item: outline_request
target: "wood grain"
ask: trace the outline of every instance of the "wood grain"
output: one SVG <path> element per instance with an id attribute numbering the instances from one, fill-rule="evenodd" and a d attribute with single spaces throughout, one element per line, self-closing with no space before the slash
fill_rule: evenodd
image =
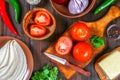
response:
<path id="1" fill-rule="evenodd" d="M 22 10 L 21 11 L 20 23 L 16 23 L 14 20 L 14 10 L 10 4 L 9 5 L 9 0 L 5 0 L 7 5 L 8 6 L 6 6 L 9 17 L 10 17 L 11 21 L 16 29 L 20 35 L 21 36 L 16 36 L 10 32 L 6 26 L 5 25 L 0 16 L 0 36 L 11 36 L 21 40 L 28 46 L 32 53 L 34 60 L 34 70 L 33 72 L 37 70 L 41 70 L 44 65 L 48 64 L 52 66 L 56 66 L 56 64 L 52 63 L 43 53 L 50 45 L 56 41 L 70 25 L 76 21 L 78 21 L 78 20 L 90 22 L 91 21 L 95 21 L 103 17 L 107 12 L 109 8 L 107 8 L 97 15 L 93 15 L 93 12 L 98 5 L 100 5 L 103 0 L 96 0 L 96 2 L 92 10 L 87 14 L 81 17 L 73 19 L 66 18 L 58 14 L 52 7 L 50 3 L 50 0 L 42 0 L 40 1 L 42 2 L 37 5 L 30 5 L 24 0 L 18 0 L 20 4 Z M 55 17 L 56 21 L 56 29 L 53 35 L 49 38 L 45 40 L 38 40 L 40 41 L 33 40 L 26 36 L 22 28 L 22 22 L 23 18 L 27 12 L 35 7 L 44 8 L 48 9 Z M 85 67 L 85 69 L 91 71 L 92 75 L 89 77 L 84 76 L 78 73 L 74 74 L 70 80 L 100 80 L 94 68 L 94 64 L 95 58 L 89 65 Z M 102 52 L 99 54 L 101 55 L 105 52 L 109 51 L 116 47 L 116 46 L 120 46 L 120 40 L 114 41 L 115 40 L 110 40 L 106 37 L 104 37 L 110 41 L 108 41 L 106 49 Z M 60 70 L 58 75 L 58 79 L 61 78 L 64 80 L 67 80 L 63 74 L 62 74 L 60 69 L 58 70 Z M 117 0 L 117 2 L 113 5 L 119 6 L 120 8 L 120 0 Z M 120 26 L 120 20 L 118 17 L 118 21 L 114 20 L 113 19 L 114 23 L 118 23 Z M 72 76 L 70 75 L 69 75 L 69 71 L 73 71 L 72 74 L 74 71 L 72 70 L 68 70 L 67 73 L 67 75 Z M 120 78 L 119 78 L 116 80 L 120 80 Z M 96 57 L 99 58 L 99 55 Z M 67 69 L 67 68 L 68 67 L 64 68 Z"/>

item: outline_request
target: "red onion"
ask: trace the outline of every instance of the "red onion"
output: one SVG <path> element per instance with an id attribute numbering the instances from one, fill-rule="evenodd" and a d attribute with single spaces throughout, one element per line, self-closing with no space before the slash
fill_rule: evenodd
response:
<path id="1" fill-rule="evenodd" d="M 87 8 L 89 1 L 90 0 L 70 0 L 68 7 L 70 13 L 73 14 L 78 14 L 85 10 Z"/>

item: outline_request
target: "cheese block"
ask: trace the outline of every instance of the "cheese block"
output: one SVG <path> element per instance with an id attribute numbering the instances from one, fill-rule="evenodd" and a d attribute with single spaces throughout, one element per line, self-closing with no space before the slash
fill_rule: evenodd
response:
<path id="1" fill-rule="evenodd" d="M 120 73 L 120 51 L 116 50 L 114 51 L 112 51 L 108 56 L 101 60 L 98 64 L 103 71 L 107 77 L 107 78 L 111 80 L 118 76 Z"/>

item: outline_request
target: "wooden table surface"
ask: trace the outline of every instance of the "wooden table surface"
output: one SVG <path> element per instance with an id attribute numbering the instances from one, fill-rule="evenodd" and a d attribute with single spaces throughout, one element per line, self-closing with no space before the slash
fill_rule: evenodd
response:
<path id="1" fill-rule="evenodd" d="M 20 3 L 22 9 L 21 14 L 21 20 L 20 24 L 15 23 L 14 18 L 14 11 L 12 7 L 9 3 L 8 0 L 6 0 L 7 7 L 7 11 L 12 22 L 15 28 L 18 32 L 20 35 L 21 36 L 16 36 L 10 32 L 2 20 L 1 16 L 0 19 L 0 36 L 11 36 L 19 39 L 23 41 L 30 49 L 32 53 L 34 60 L 34 71 L 36 70 L 40 70 L 44 65 L 49 64 L 53 66 L 55 66 L 55 64 L 49 61 L 43 54 L 44 51 L 48 48 L 51 43 L 55 42 L 62 33 L 74 22 L 79 20 L 88 21 L 94 21 L 99 19 L 105 15 L 108 10 L 108 9 L 105 10 L 98 15 L 96 16 L 93 15 L 93 10 L 104 0 L 96 0 L 96 3 L 94 7 L 89 13 L 82 17 L 73 19 L 66 18 L 62 16 L 57 13 L 56 12 L 52 7 L 49 0 L 42 0 L 42 1 L 39 5 L 35 6 L 31 6 L 24 0 L 18 0 Z M 38 40 L 40 41 L 33 40 L 27 37 L 23 31 L 22 26 L 22 20 L 26 12 L 35 7 L 40 7 L 48 9 L 54 15 L 56 19 L 57 24 L 56 29 L 54 33 L 50 38 L 43 40 Z M 110 40 L 106 39 L 107 45 L 105 51 L 104 51 L 93 60 L 89 65 L 85 67 L 85 69 L 91 71 L 92 75 L 90 77 L 86 77 L 78 73 L 77 73 L 69 80 L 100 80 L 94 68 L 94 64 L 97 58 L 104 53 L 109 51 L 113 49 L 118 46 L 120 46 L 120 40 L 114 41 L 115 40 Z M 116 23 L 120 25 L 120 20 L 119 18 L 115 20 L 110 23 Z M 59 72 L 59 78 L 63 78 L 63 80 L 66 80 L 61 72 Z M 115 5 L 120 7 L 120 0 L 117 0 L 117 3 Z M 119 78 L 118 80 L 120 80 Z"/>

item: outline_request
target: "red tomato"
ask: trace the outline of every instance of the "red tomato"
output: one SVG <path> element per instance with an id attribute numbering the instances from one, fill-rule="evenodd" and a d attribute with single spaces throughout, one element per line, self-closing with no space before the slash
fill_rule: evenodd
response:
<path id="1" fill-rule="evenodd" d="M 35 17 L 34 22 L 40 25 L 45 26 L 50 25 L 51 19 L 49 14 L 45 11 L 40 11 L 36 13 Z"/>
<path id="2" fill-rule="evenodd" d="M 30 35 L 33 36 L 37 37 L 42 36 L 46 34 L 46 28 L 43 27 L 43 26 L 35 24 L 32 24 L 30 27 Z"/>
<path id="3" fill-rule="evenodd" d="M 86 62 L 91 58 L 92 54 L 92 48 L 88 43 L 84 42 L 80 42 L 76 44 L 73 49 L 73 54 L 74 58 L 80 62 Z"/>
<path id="4" fill-rule="evenodd" d="M 83 41 L 89 38 L 90 38 L 90 32 L 91 34 L 89 27 L 88 29 L 87 25 L 81 22 L 75 22 L 77 23 L 73 24 L 70 30 L 70 33 L 74 40 L 81 41 Z"/>
<path id="5" fill-rule="evenodd" d="M 54 2 L 58 4 L 62 4 L 60 5 L 67 3 L 68 0 L 51 0 Z"/>
<path id="6" fill-rule="evenodd" d="M 71 51 L 72 45 L 73 44 L 71 38 L 66 36 L 63 36 L 59 38 L 55 46 L 55 49 L 57 53 L 61 55 L 65 55 L 69 53 Z"/>

